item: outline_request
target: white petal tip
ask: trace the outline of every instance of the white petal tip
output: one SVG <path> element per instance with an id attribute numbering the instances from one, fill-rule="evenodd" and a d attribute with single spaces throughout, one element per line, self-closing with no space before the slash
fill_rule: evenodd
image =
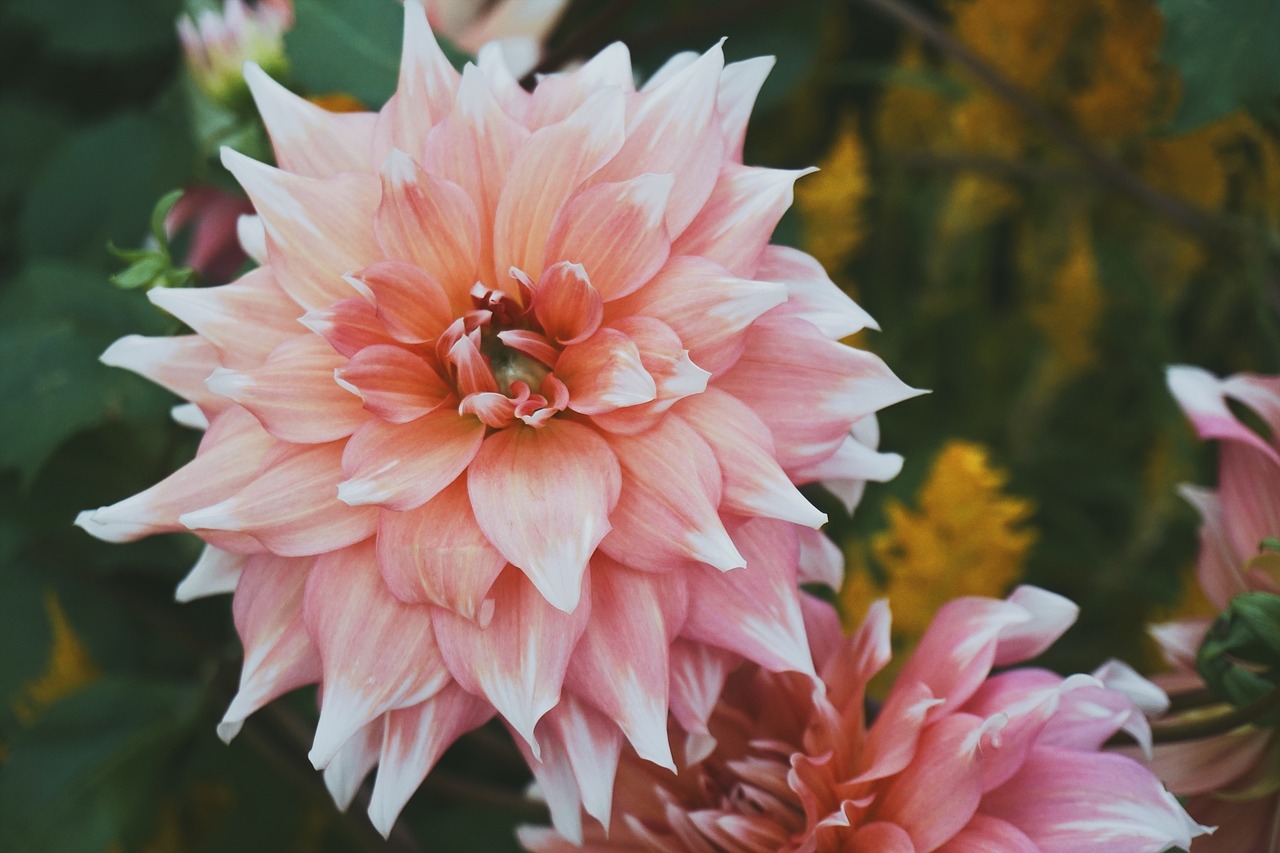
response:
<path id="1" fill-rule="evenodd" d="M 253 384 L 252 378 L 245 374 L 223 367 L 217 367 L 205 381 L 206 388 L 212 393 L 237 401 L 243 396 L 243 392 Z"/>
<path id="2" fill-rule="evenodd" d="M 214 530 L 238 530 L 240 525 L 224 502 L 179 515 L 178 522 L 191 530 L 205 529 Z"/>
<path id="3" fill-rule="evenodd" d="M 355 479 L 342 482 L 338 486 L 338 499 L 350 506 L 357 506 L 378 504 L 391 496 L 385 489 L 380 488 L 375 481 L 368 479 Z"/>
<path id="4" fill-rule="evenodd" d="M 243 720 L 229 720 L 225 719 L 218 724 L 216 729 L 218 738 L 228 745 L 236 737 L 243 727 Z"/>

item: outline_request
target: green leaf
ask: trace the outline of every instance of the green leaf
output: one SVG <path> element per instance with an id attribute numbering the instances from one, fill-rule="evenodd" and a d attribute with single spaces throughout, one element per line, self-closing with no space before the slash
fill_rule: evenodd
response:
<path id="1" fill-rule="evenodd" d="M 1280 95 L 1280 0 L 1157 0 L 1166 20 L 1162 57 L 1179 71 L 1183 79 L 1183 98 L 1170 131 L 1182 132 L 1246 106 L 1261 105 Z"/>
<path id="2" fill-rule="evenodd" d="M 398 75 L 403 13 L 402 6 L 389 0 L 298 0 L 295 7 L 295 27 L 285 36 L 286 51 L 291 63 L 292 79 L 307 91 L 314 94 L 342 92 L 351 94 L 371 108 L 379 108 L 394 91 Z"/>
<path id="3" fill-rule="evenodd" d="M 0 825 L 5 826 L 5 847 L 17 851 L 39 850 L 96 853 L 113 844 L 134 846 L 144 835 L 167 784 L 168 771 L 177 747 L 185 740 L 196 710 L 195 693 L 189 686 L 109 676 L 48 708 L 31 728 L 19 731 L 9 746 L 9 759 L 0 769 Z"/>
<path id="4" fill-rule="evenodd" d="M 135 59 L 139 55 L 177 49 L 174 22 L 182 8 L 179 0 L 59 0 L 10 0 L 8 12 L 16 21 L 33 29 L 43 38 L 49 51 L 65 58 L 103 60 Z"/>

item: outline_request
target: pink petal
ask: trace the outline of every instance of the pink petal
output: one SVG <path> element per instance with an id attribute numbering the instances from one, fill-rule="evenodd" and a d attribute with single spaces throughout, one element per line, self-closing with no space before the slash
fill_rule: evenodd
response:
<path id="1" fill-rule="evenodd" d="M 485 628 L 445 610 L 435 610 L 433 616 L 437 639 L 450 672 L 463 688 L 476 695 L 484 695 L 518 734 L 528 742 L 536 758 L 541 752 L 533 731 L 541 717 L 559 702 L 562 685 L 571 654 L 590 617 L 589 595 L 583 597 L 583 604 L 568 614 L 550 605 L 544 597 L 520 572 L 506 571 L 493 586 L 491 593 L 497 605 L 491 622 Z"/>
<path id="2" fill-rule="evenodd" d="M 670 248 L 670 239 L 662 223 L 675 178 L 668 174 L 643 174 L 623 182 L 598 184 L 581 191 L 569 199 L 550 228 L 545 258 L 547 262 L 568 261 L 581 264 L 606 301 L 623 297 L 639 288 L 659 270 L 666 261 Z"/>
<path id="3" fill-rule="evenodd" d="M 492 393 L 498 391 L 497 382 L 489 361 L 480 350 L 478 344 L 478 336 L 464 335 L 452 344 L 443 360 L 453 368 L 455 384 L 463 398 L 473 394 Z"/>
<path id="4" fill-rule="evenodd" d="M 377 315 L 388 333 L 398 341 L 411 344 L 432 341 L 439 337 L 455 319 L 449 297 L 439 283 L 421 268 L 398 261 L 382 261 L 362 270 L 347 280 L 351 285 L 361 291 L 374 307 Z"/>
<path id="5" fill-rule="evenodd" d="M 340 277 L 343 273 L 362 268 L 381 255 L 371 228 L 380 193 L 376 178 L 368 174 L 345 173 L 325 179 L 305 177 L 267 166 L 224 147 L 221 161 L 247 192 L 266 229 L 272 268 L 282 288 L 305 309 L 320 309 L 352 294 Z"/>
<path id="6" fill-rule="evenodd" d="M 459 736 L 482 725 L 494 715 L 493 708 L 485 699 L 472 695 L 451 682 L 429 699 L 415 706 L 391 711 L 387 714 L 378 772 L 369 805 L 369 814 L 372 824 L 384 837 L 388 836 L 400 812 L 443 753 Z"/>
<path id="7" fill-rule="evenodd" d="M 237 219 L 236 228 L 237 239 L 244 253 L 259 265 L 266 265 L 268 260 L 265 228 L 260 217 L 254 214 L 244 214 Z"/>
<path id="8" fill-rule="evenodd" d="M 907 831 L 918 850 L 934 850 L 958 833 L 973 817 L 981 796 L 981 774 L 976 755 L 977 733 L 983 723 L 979 718 L 965 714 L 956 714 L 945 718 L 924 731 L 916 754 L 910 765 L 890 782 L 876 811 L 880 819 L 897 824 Z"/>
<path id="9" fill-rule="evenodd" d="M 349 807 L 365 778 L 378 762 L 385 728 L 384 718 L 380 717 L 371 722 L 350 738 L 340 747 L 323 771 L 324 782 L 339 810 L 345 812 Z"/>
<path id="10" fill-rule="evenodd" d="M 452 389 L 423 358 L 401 347 L 390 345 L 375 345 L 361 350 L 335 374 L 341 384 L 348 386 L 358 394 L 366 410 L 391 423 L 406 423 L 438 408 L 452 395 Z"/>
<path id="11" fill-rule="evenodd" d="M 620 318 L 611 323 L 610 327 L 625 334 L 636 344 L 644 369 L 653 377 L 658 393 L 657 399 L 651 402 L 593 416 L 593 423 L 611 432 L 634 434 L 652 428 L 672 405 L 685 397 L 704 392 L 711 374 L 693 363 L 678 336 L 664 322 L 650 317 L 632 316 Z"/>
<path id="12" fill-rule="evenodd" d="M 338 487 L 337 498 L 353 507 L 372 504 L 399 511 L 420 507 L 456 479 L 474 459 L 484 438 L 485 426 L 477 420 L 446 409 L 431 412 L 409 423 L 397 424 L 371 420 L 353 435 L 342 456 L 342 472 L 346 478 Z"/>
<path id="13" fill-rule="evenodd" d="M 670 645 L 669 658 L 670 684 L 669 691 L 671 712 L 682 728 L 692 734 L 709 734 L 707 724 L 715 708 L 729 672 L 739 663 L 739 659 L 728 651 L 704 643 L 678 638 Z"/>
<path id="14" fill-rule="evenodd" d="M 969 823 L 961 831 L 939 848 L 938 853 L 992 853 L 996 851 L 1003 853 L 1042 853 L 1041 849 L 1019 829 L 1009 822 L 981 814 L 975 814 Z"/>
<path id="15" fill-rule="evenodd" d="M 324 690 L 320 717 L 309 758 L 318 769 L 326 765 L 342 745 L 361 728 L 385 712 L 414 705 L 436 694 L 448 683 L 449 675 L 434 638 L 430 609 L 402 603 L 388 592 L 378 571 L 372 540 L 344 549 L 320 555 L 305 585 L 304 621 L 322 660 Z"/>
<path id="16" fill-rule="evenodd" d="M 888 778 L 901 772 L 910 766 L 917 755 L 929 712 L 942 703 L 930 691 L 928 687 L 918 682 L 896 683 L 868 732 L 856 761 L 855 769 L 858 774 L 850 781 L 854 785 Z"/>
<path id="17" fill-rule="evenodd" d="M 743 146 L 750 114 L 760 89 L 775 63 L 774 57 L 765 56 L 732 63 L 725 66 L 720 76 L 717 98 L 717 105 L 726 146 L 725 158 L 737 162 L 742 162 Z"/>
<path id="18" fill-rule="evenodd" d="M 418 0 L 405 3 L 404 31 L 397 89 L 379 115 L 376 133 L 379 154 L 383 156 L 394 147 L 407 152 L 419 158 L 424 150 L 429 130 L 448 115 L 458 93 L 459 75 L 440 48 L 429 26 L 424 9 Z"/>
<path id="19" fill-rule="evenodd" d="M 617 725 L 588 706 L 571 693 L 545 716 L 538 735 L 546 746 L 541 762 L 534 760 L 529 762 L 545 796 L 555 825 L 568 827 L 571 833 L 580 832 L 580 817 L 576 812 L 581 808 L 597 819 L 607 832 L 610 822 L 616 774 L 623 742 Z"/>
<path id="20" fill-rule="evenodd" d="M 249 534 L 271 551 L 284 556 L 303 556 L 320 554 L 342 548 L 369 537 L 376 527 L 377 510 L 370 507 L 352 507 L 338 500 L 337 489 L 341 474 L 342 441 L 328 444 L 282 447 L 246 485 L 229 498 L 181 515 L 178 520 L 189 529 L 200 531 L 234 531 Z M 214 493 L 205 496 L 205 500 L 218 496 Z"/>
<path id="21" fill-rule="evenodd" d="M 578 343 L 588 338 L 599 328 L 603 315 L 603 299 L 591 283 L 581 265 L 565 261 L 552 265 L 541 276 L 534 295 L 533 310 L 547 337 L 563 345 Z"/>
<path id="22" fill-rule="evenodd" d="M 702 256 L 720 264 L 736 275 L 750 277 L 754 275 L 765 248 L 781 217 L 792 204 L 794 180 L 814 170 L 779 170 L 726 163 L 708 200 L 688 227 L 672 245 L 673 254 Z"/>
<path id="23" fill-rule="evenodd" d="M 791 468 L 787 473 L 798 483 L 819 482 L 839 500 L 851 515 L 861 499 L 867 481 L 886 482 L 900 474 L 904 459 L 900 454 L 877 452 L 875 448 L 878 441 L 878 424 L 875 415 L 867 415 L 854 422 L 850 433 L 830 456 L 814 463 Z"/>
<path id="24" fill-rule="evenodd" d="M 917 853 L 918 848 L 913 844 L 911 836 L 902 828 L 892 823 L 877 821 L 862 826 L 856 829 L 849 840 L 849 853 Z M 994 853 L 994 847 L 986 852 Z M 1000 853 L 1008 853 L 1001 848 Z"/>
<path id="25" fill-rule="evenodd" d="M 269 268 L 257 268 L 233 283 L 217 287 L 197 288 L 153 288 L 146 293 L 151 302 L 187 325 L 217 348 L 223 364 L 237 369 L 259 365 L 284 340 L 298 335 L 301 331 L 298 320 L 302 310 L 280 288 Z"/>
<path id="26" fill-rule="evenodd" d="M 531 94 L 531 101 L 526 120 L 527 126 L 536 129 L 561 120 L 573 112 L 593 92 L 605 87 L 616 87 L 628 93 L 635 90 L 629 51 L 623 42 L 615 42 L 602 50 L 573 72 L 548 74 L 540 78 L 538 84 Z"/>
<path id="27" fill-rule="evenodd" d="M 236 402 L 254 414 L 271 434 L 284 441 L 309 444 L 329 442 L 348 436 L 369 418 L 358 398 L 335 380 L 335 371 L 347 363 L 346 359 L 321 338 L 303 334 L 280 345 L 260 367 L 244 371 L 234 371 L 219 367 L 207 379 L 209 390 Z"/>
<path id="28" fill-rule="evenodd" d="M 603 540 L 602 551 L 620 562 L 639 568 L 659 571 L 697 561 L 725 570 L 743 566 L 745 562 L 717 514 L 721 496 L 720 471 L 711 448 L 684 420 L 669 413 L 655 428 L 634 436 L 611 435 L 608 442 L 623 469 L 621 496 L 612 515 L 613 531 Z"/>
<path id="29" fill-rule="evenodd" d="M 550 343 L 546 337 L 530 330 L 513 329 L 498 332 L 497 337 L 506 346 L 532 358 L 549 367 L 554 367 L 559 357 L 559 349 Z"/>
<path id="30" fill-rule="evenodd" d="M 263 554 L 248 558 L 233 605 L 235 625 L 245 650 L 238 691 L 218 726 L 219 736 L 225 741 L 231 741 L 249 715 L 274 699 L 301 686 L 319 681 L 322 673 L 318 653 L 303 624 L 303 590 L 314 561 L 310 558 L 289 558 Z"/>
<path id="31" fill-rule="evenodd" d="M 227 407 L 227 402 L 204 387 L 205 381 L 220 365 L 217 352 L 212 345 L 197 335 L 187 335 L 167 337 L 146 337 L 138 335 L 129 335 L 116 340 L 99 358 L 104 365 L 126 369 L 147 379 L 198 405 L 209 414 L 215 414 Z"/>
<path id="32" fill-rule="evenodd" d="M 1031 616 L 1027 621 L 1012 623 L 1000 629 L 994 660 L 994 666 L 1006 666 L 1024 662 L 1044 652 L 1074 624 L 1079 613 L 1079 607 L 1063 596 L 1029 585 L 1020 585 L 1007 597 L 1007 601 L 1024 609 Z"/>
<path id="33" fill-rule="evenodd" d="M 689 588 L 689 615 L 682 634 L 691 639 L 728 649 L 772 671 L 794 671 L 814 675 L 795 583 L 795 563 L 798 548 L 791 525 L 764 519 L 754 519 L 741 524 L 735 532 L 735 540 L 746 555 L 746 568 L 727 572 L 717 572 L 698 566 L 687 573 Z"/>
<path id="34" fill-rule="evenodd" d="M 1177 669 L 1195 672 L 1197 652 L 1212 622 L 1210 618 L 1182 620 L 1166 623 L 1148 625 L 1148 632 L 1159 646 L 1167 663 Z"/>
<path id="35" fill-rule="evenodd" d="M 623 144 L 625 97 L 621 90 L 605 88 L 597 91 L 564 120 L 536 131 L 524 143 L 510 166 L 497 207 L 494 231 L 495 266 L 498 271 L 514 267 L 531 273 L 542 270 L 552 227 L 562 206 L 579 185 L 613 156 Z M 572 257 L 548 255 L 548 261 L 580 260 Z"/>
<path id="36" fill-rule="evenodd" d="M 623 333 L 611 328 L 602 328 L 586 340 L 566 347 L 555 364 L 555 375 L 566 384 L 570 397 L 569 408 L 582 414 L 595 415 L 649 402 L 656 398 L 657 390 L 653 378 L 644 368 L 640 354 L 634 342 Z"/>
<path id="37" fill-rule="evenodd" d="M 1205 370 L 1197 367 L 1179 365 L 1167 368 L 1166 379 L 1171 392 L 1203 440 L 1216 439 L 1240 443 L 1254 449 L 1273 464 L 1280 465 L 1280 454 L 1256 433 L 1238 420 L 1226 404 L 1224 383 Z"/>
<path id="38" fill-rule="evenodd" d="M 300 323 L 327 341 L 336 351 L 349 358 L 368 346 L 393 343 L 375 309 L 365 298 L 355 296 L 339 300 L 327 308 L 309 312 L 299 319 Z"/>
<path id="39" fill-rule="evenodd" d="M 844 559 L 842 550 L 824 533 L 810 529 L 797 530 L 800 544 L 800 554 L 798 564 L 798 580 L 802 583 L 816 583 L 825 585 L 835 591 L 840 591 L 844 577 Z"/>
<path id="40" fill-rule="evenodd" d="M 382 168 L 382 199 L 376 215 L 375 232 L 387 257 L 408 262 L 423 270 L 429 270 L 453 298 L 455 310 L 469 308 L 467 294 L 476 277 L 480 239 L 476 210 L 466 192 L 456 184 L 436 177 L 423 170 L 410 156 L 394 149 L 388 157 Z"/>
<path id="41" fill-rule="evenodd" d="M 1219 465 L 1219 497 L 1222 509 L 1223 532 L 1235 553 L 1248 557 L 1258 552 L 1262 538 L 1275 535 L 1280 528 L 1280 470 L 1273 465 L 1268 456 L 1259 452 L 1255 447 L 1235 442 L 1225 442 L 1220 446 Z"/>
<path id="42" fill-rule="evenodd" d="M 539 430 L 519 425 L 488 436 L 469 469 L 468 488 L 476 519 L 489 541 L 514 565 L 522 570 L 552 606 L 571 613 L 578 605 L 583 577 L 589 558 L 610 528 L 610 516 L 619 500 L 621 477 L 618 462 L 606 441 L 586 426 L 555 418 Z"/>
<path id="43" fill-rule="evenodd" d="M 383 577 L 392 593 L 407 603 L 431 603 L 448 609 L 483 626 L 491 619 L 494 602 L 485 597 L 507 561 L 490 545 L 477 524 L 470 502 L 464 477 L 460 477 L 419 508 L 403 512 L 385 512 L 380 515 L 377 540 L 378 561 Z"/>
<path id="44" fill-rule="evenodd" d="M 622 729 L 640 757 L 674 770 L 667 734 L 668 684 L 667 649 L 685 620 L 687 604 L 685 587 L 681 579 L 667 575 L 654 575 L 628 569 L 599 556 L 592 563 L 592 615 L 574 654 L 566 680 L 567 687 L 606 715 Z"/>
<path id="45" fill-rule="evenodd" d="M 780 313 L 806 320 L 814 325 L 827 338 L 837 340 L 850 336 L 866 328 L 879 329 L 875 321 L 831 280 L 820 263 L 808 254 L 787 246 L 769 245 L 764 250 L 754 274 L 756 279 L 784 284 L 789 295 Z"/>
<path id="46" fill-rule="evenodd" d="M 233 553 L 206 544 L 196 563 L 175 589 L 175 600 L 184 603 L 203 597 L 234 592 L 247 560 L 247 556 Z"/>
<path id="47" fill-rule="evenodd" d="M 332 113 L 293 93 L 272 79 L 256 63 L 250 62 L 244 66 L 244 76 L 269 135 L 280 168 L 306 177 L 325 178 L 343 172 L 368 171 L 376 116 L 370 112 Z"/>
<path id="48" fill-rule="evenodd" d="M 1253 551 L 1238 553 L 1228 536 L 1220 498 L 1215 492 L 1186 485 L 1179 488 L 1179 493 L 1199 514 L 1201 521 L 1199 536 L 1199 554 L 1197 562 L 1197 579 L 1207 599 L 1218 609 L 1225 609 L 1231 598 L 1247 589 L 1242 572 L 1242 563 Z"/>
<path id="49" fill-rule="evenodd" d="M 675 411 L 708 442 L 719 463 L 723 478 L 722 508 L 741 515 L 775 518 L 817 529 L 827 522 L 827 516 L 812 506 L 794 486 L 775 460 L 774 442 L 767 426 L 745 405 L 731 395 L 715 388 L 709 388 L 707 392 L 684 399 Z"/>

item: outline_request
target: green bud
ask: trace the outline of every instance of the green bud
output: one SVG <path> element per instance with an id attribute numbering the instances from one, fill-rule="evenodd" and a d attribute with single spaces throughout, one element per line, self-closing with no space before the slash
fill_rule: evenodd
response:
<path id="1" fill-rule="evenodd" d="M 1216 694 L 1237 707 L 1243 707 L 1275 689 L 1280 683 L 1280 596 L 1264 592 L 1248 592 L 1235 596 L 1209 629 L 1197 655 L 1197 668 L 1208 685 Z M 1257 720 L 1259 725 L 1274 725 L 1280 722 L 1280 711 Z"/>

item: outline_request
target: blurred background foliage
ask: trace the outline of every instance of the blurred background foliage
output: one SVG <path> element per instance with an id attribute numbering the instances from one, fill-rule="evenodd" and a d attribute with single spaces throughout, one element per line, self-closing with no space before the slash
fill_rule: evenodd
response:
<path id="1" fill-rule="evenodd" d="M 1277 276 L 1280 206 L 1280 3 L 1195 0 L 707 0 L 573 0 L 549 40 L 544 68 L 555 68 L 622 38 L 644 74 L 680 49 L 703 49 L 724 34 L 729 57 L 778 56 L 752 122 L 747 161 L 786 168 L 820 163 L 776 238 L 811 250 L 883 327 L 857 337 L 927 395 L 882 416 L 883 445 L 908 459 L 894 483 L 871 487 L 853 520 L 819 495 L 850 568 L 840 607 L 855 622 L 874 595 L 891 597 L 901 646 L 909 646 L 941 602 L 957 594 L 1000 594 L 1020 580 L 1044 585 L 1080 602 L 1082 620 L 1045 662 L 1064 671 L 1086 669 L 1113 655 L 1151 667 L 1143 623 L 1201 607 L 1186 584 L 1196 551 L 1193 516 L 1173 491 L 1180 481 L 1210 482 L 1212 469 L 1163 387 L 1164 365 L 1188 361 L 1221 373 L 1280 369 Z M 230 748 L 216 740 L 213 726 L 233 692 L 239 652 L 225 598 L 175 605 L 172 589 L 199 553 L 195 541 L 179 535 L 112 547 L 71 528 L 77 509 L 111 503 L 156 481 L 194 453 L 195 434 L 170 420 L 171 395 L 96 359 L 117 336 L 177 331 L 140 293 L 107 283 L 123 266 L 106 248 L 143 245 L 154 203 L 171 188 L 235 191 L 215 157 L 219 144 L 269 159 L 261 128 L 243 96 L 211 97 L 186 75 L 174 27 L 182 0 L 5 0 L 0 6 L 0 629 L 0 836 L 7 851 L 510 851 L 512 825 L 540 816 L 520 799 L 528 777 L 499 731 L 486 729 L 462 739 L 411 804 L 390 842 L 379 840 L 357 807 L 339 816 L 303 756 L 315 702 L 305 691 L 259 714 Z M 394 85 L 401 12 L 393 0 L 301 0 L 276 71 L 294 88 L 331 108 L 378 107 Z M 171 251 L 176 265 L 199 247 L 179 232 Z"/>

